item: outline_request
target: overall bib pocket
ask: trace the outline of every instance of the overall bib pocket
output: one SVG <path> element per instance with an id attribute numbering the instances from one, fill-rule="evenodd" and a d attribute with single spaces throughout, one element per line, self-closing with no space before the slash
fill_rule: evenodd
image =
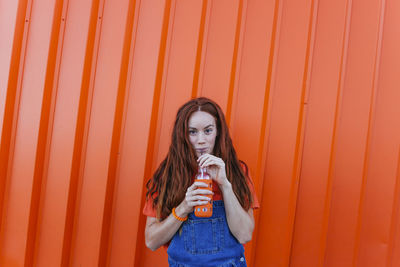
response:
<path id="1" fill-rule="evenodd" d="M 177 262 L 170 258 L 168 258 L 169 267 L 190 267 L 190 266 L 183 264 Z"/>
<path id="2" fill-rule="evenodd" d="M 245 260 L 244 255 L 238 259 L 237 258 L 233 259 L 230 260 L 226 262 L 221 265 L 217 266 L 220 267 L 246 267 L 247 265 Z"/>
<path id="3" fill-rule="evenodd" d="M 221 251 L 224 245 L 224 221 L 222 217 L 218 217 L 220 218 L 208 219 L 188 220 L 183 229 L 184 233 L 184 246 L 186 251 L 194 255 L 199 254 L 213 254 L 217 253 Z"/>

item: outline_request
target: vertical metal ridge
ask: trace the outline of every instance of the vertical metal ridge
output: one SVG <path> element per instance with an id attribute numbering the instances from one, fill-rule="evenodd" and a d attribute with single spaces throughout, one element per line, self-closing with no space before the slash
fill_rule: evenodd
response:
<path id="1" fill-rule="evenodd" d="M 55 104 L 57 92 L 59 74 L 62 57 L 62 51 L 65 27 L 66 14 L 69 0 L 58 0 L 55 5 L 53 21 L 47 65 L 43 99 L 38 139 L 38 148 L 36 153 L 35 166 L 31 203 L 28 227 L 28 236 L 26 248 L 26 256 L 25 264 L 29 266 L 34 263 L 39 244 L 40 224 L 40 220 L 41 208 L 43 204 L 43 188 L 45 187 L 49 157 L 49 152 L 51 141 Z"/>
<path id="2" fill-rule="evenodd" d="M 162 29 L 159 52 L 154 93 L 153 98 L 152 111 L 151 115 L 148 142 L 145 164 L 144 177 L 151 177 L 154 159 L 157 127 L 161 109 L 160 106 L 162 90 L 162 84 L 164 76 L 165 60 L 167 49 L 167 40 L 169 28 L 169 24 L 172 0 L 166 0 Z M 141 266 L 141 259 L 144 243 L 144 235 L 137 235 L 136 244 L 136 250 L 134 262 L 134 266 Z M 138 229 L 145 229 L 145 220 L 144 216 L 139 216 Z M 145 202 L 145 194 L 143 194 L 141 200 L 140 207 L 143 207 Z M 146 181 L 143 184 L 142 192 L 146 192 Z"/>
<path id="3" fill-rule="evenodd" d="M 160 89 L 160 99 L 158 109 L 158 118 L 162 118 L 164 111 L 164 105 L 167 93 L 167 86 L 169 77 L 169 73 L 170 69 L 169 66 L 172 43 L 172 38 L 174 34 L 175 14 L 176 6 L 178 0 L 167 0 L 171 2 L 169 10 L 169 15 L 166 27 L 168 28 L 166 35 L 161 38 L 165 38 L 165 42 L 163 41 L 165 45 L 164 53 L 162 62 L 163 66 L 157 65 L 161 68 L 160 72 L 157 72 L 157 77 L 160 77 L 159 83 Z M 161 120 L 157 121 L 157 125 L 156 129 L 154 142 L 154 146 L 158 148 L 160 147 L 160 141 L 162 126 Z M 152 170 L 156 169 L 159 160 L 158 155 L 159 149 L 153 151 L 152 166 Z"/>
<path id="4" fill-rule="evenodd" d="M 117 167 L 119 160 L 120 143 L 123 134 L 121 131 L 123 127 L 123 122 L 126 112 L 126 103 L 129 92 L 127 92 L 127 83 L 129 79 L 128 75 L 129 71 L 132 67 L 132 60 L 134 48 L 135 37 L 132 33 L 137 32 L 133 25 L 138 26 L 134 21 L 138 19 L 135 17 L 137 6 L 140 5 L 140 0 L 133 0 L 129 2 L 127 19 L 125 27 L 125 32 L 120 74 L 117 95 L 111 146 L 106 191 L 105 196 L 104 209 L 100 242 L 100 246 L 98 262 L 100 266 L 108 266 L 110 259 L 111 245 L 110 241 L 113 233 L 111 229 L 112 223 L 114 203 L 115 184 L 117 177 Z"/>
<path id="5" fill-rule="evenodd" d="M 198 87 L 200 71 L 201 62 L 203 51 L 204 36 L 205 30 L 205 25 L 207 14 L 207 12 L 208 0 L 203 0 L 203 1 L 200 24 L 199 33 L 196 56 L 194 72 L 193 80 L 192 93 L 192 98 L 196 98 L 198 94 Z"/>
<path id="6" fill-rule="evenodd" d="M 238 94 L 237 93 L 238 84 L 240 77 L 239 73 L 241 65 L 241 56 L 243 45 L 244 34 L 245 28 L 245 19 L 246 15 L 247 1 L 243 4 L 243 0 L 239 0 L 238 12 L 237 19 L 235 36 L 231 69 L 228 95 L 227 104 L 227 108 L 225 116 L 227 124 L 230 129 L 234 129 L 231 124 L 232 118 L 232 109 L 235 104 L 234 102 L 237 101 L 237 97 L 233 96 Z"/>
<path id="7" fill-rule="evenodd" d="M 204 78 L 205 59 L 207 54 L 207 45 L 209 34 L 210 22 L 212 10 L 212 6 L 213 2 L 212 0 L 203 0 L 207 2 L 205 3 L 202 10 L 206 10 L 205 13 L 204 23 L 202 37 L 202 50 L 197 52 L 202 54 L 199 55 L 198 68 L 198 73 L 196 78 L 196 82 L 194 79 L 194 83 L 196 83 L 196 92 L 193 91 L 192 94 L 193 97 L 198 97 L 202 95 L 203 80 Z M 197 57 L 196 59 L 196 64 L 197 62 Z M 193 94 L 196 93 L 196 95 Z"/>
<path id="8" fill-rule="evenodd" d="M 335 160 L 336 152 L 336 148 L 338 128 L 340 114 L 342 106 L 343 96 L 343 90 L 346 71 L 346 66 L 349 43 L 350 27 L 351 22 L 352 6 L 352 0 L 347 0 L 346 11 L 345 27 L 343 36 L 339 75 L 336 103 L 335 115 L 334 119 L 333 132 L 331 144 L 331 151 L 329 160 L 329 164 L 327 182 L 326 195 L 324 208 L 323 223 L 323 229 L 321 237 L 320 252 L 320 259 L 319 261 L 322 267 L 327 257 L 327 253 L 326 249 L 329 224 L 333 182 L 334 176 L 333 178 Z"/>
<path id="9" fill-rule="evenodd" d="M 304 70 L 303 76 L 301 97 L 297 131 L 295 150 L 295 155 L 293 165 L 292 182 L 289 203 L 289 214 L 293 215 L 292 221 L 290 238 L 289 267 L 291 264 L 294 242 L 296 215 L 297 217 L 297 203 L 299 195 L 298 192 L 301 180 L 300 179 L 302 164 L 304 147 L 305 131 L 307 121 L 306 119 L 308 107 L 308 100 L 310 89 L 310 83 L 312 71 L 313 55 L 315 42 L 316 26 L 318 11 L 318 6 L 319 0 L 312 0 L 311 2 L 308 34 Z"/>
<path id="10" fill-rule="evenodd" d="M 373 124 L 375 116 L 376 110 L 376 102 L 378 86 L 378 82 L 380 67 L 380 61 L 382 50 L 383 32 L 384 18 L 385 4 L 386 0 L 381 0 L 380 15 L 379 20 L 378 35 L 375 54 L 374 69 L 373 74 L 372 89 L 372 93 L 370 97 L 370 105 L 368 121 L 367 136 L 366 141 L 363 167 L 361 188 L 359 205 L 358 208 L 357 221 L 355 241 L 355 245 L 353 253 L 353 266 L 356 266 L 359 256 L 359 252 L 361 233 L 362 217 L 362 213 L 365 200 L 366 183 L 368 172 L 368 162 L 370 157 L 371 143 Z"/>
<path id="11" fill-rule="evenodd" d="M 260 148 L 258 152 L 258 156 L 259 160 L 257 163 L 257 167 L 256 174 L 259 177 L 264 173 L 266 157 L 266 146 L 268 142 L 269 132 L 267 132 L 267 126 L 269 126 L 270 104 L 271 99 L 270 99 L 272 83 L 273 74 L 275 74 L 276 59 L 275 55 L 278 51 L 275 51 L 276 43 L 279 41 L 277 35 L 279 35 L 278 30 L 281 21 L 282 11 L 281 5 L 279 3 L 283 0 L 275 0 L 275 5 L 273 27 L 271 39 L 271 47 L 269 57 L 267 73 L 266 86 L 266 90 L 264 96 L 264 105 L 263 110 L 261 130 L 260 139 Z M 262 199 L 262 194 L 260 194 L 260 202 Z M 262 188 L 262 184 L 260 184 L 260 188 Z"/>
<path id="12" fill-rule="evenodd" d="M 32 0 L 28 0 L 20 5 L 17 19 L 16 28 L 21 27 L 20 31 L 14 35 L 14 42 L 18 42 L 11 58 L 14 69 L 10 68 L 8 91 L 14 92 L 7 95 L 8 101 L 15 101 L 8 104 L 10 117 L 10 128 L 9 133 L 10 135 L 9 144 L 7 148 L 9 155 L 5 155 L 6 159 L 4 163 L 6 179 L 4 179 L 4 187 L 0 193 L 3 193 L 0 205 L 1 212 L 0 215 L 1 222 L 0 229 L 0 253 L 2 250 L 3 242 L 1 242 L 4 235 L 5 214 L 8 212 L 4 208 L 6 201 L 6 191 L 11 179 L 12 173 L 9 171 L 13 161 L 16 135 L 18 118 L 19 118 L 21 92 L 22 90 L 22 82 L 25 69 L 26 50 L 28 43 L 28 39 L 32 10 Z M 22 36 L 18 36 L 18 34 L 22 34 Z"/>
<path id="13" fill-rule="evenodd" d="M 20 0 L 18 6 L 14 36 L 12 53 L 10 61 L 10 68 L 9 72 L 4 115 L 3 126 L 1 134 L 0 151 L 0 180 L 0 240 L 2 240 L 4 233 L 4 223 L 6 188 L 11 176 L 10 169 L 14 152 L 16 126 L 19 114 L 19 109 L 22 81 L 24 70 L 24 66 L 30 21 L 32 5 L 32 0 Z M 1 257 L 2 245 L 0 241 L 0 255 Z"/>
<path id="14" fill-rule="evenodd" d="M 273 77 L 276 71 L 276 62 L 277 60 L 275 55 L 278 53 L 279 33 L 278 29 L 280 28 L 282 16 L 282 7 L 281 0 L 275 0 L 274 19 L 273 17 L 272 31 L 270 43 L 271 43 L 269 54 L 265 88 L 263 112 L 262 111 L 261 130 L 260 135 L 257 165 L 256 170 L 256 177 L 258 177 L 260 190 L 259 197 L 260 195 L 259 202 L 262 203 L 264 180 L 267 158 L 267 153 L 269 142 L 270 132 L 266 130 L 270 125 L 271 103 L 272 99 L 271 96 L 273 89 Z M 258 217 L 255 218 L 255 227 L 253 235 L 253 247 L 257 247 L 259 240 L 257 237 L 260 229 L 259 224 L 262 211 L 260 209 Z M 252 252 L 251 257 L 255 263 L 256 248 Z"/>
<path id="15" fill-rule="evenodd" d="M 123 105 L 124 105 L 122 113 L 121 130 L 120 142 L 118 149 L 119 149 L 117 158 L 116 175 L 115 179 L 119 179 L 120 152 L 123 146 L 123 142 L 125 133 L 124 129 L 125 127 L 127 116 L 128 103 L 130 92 L 130 87 L 132 75 L 131 76 L 132 72 L 134 61 L 136 42 L 136 38 L 138 30 L 138 24 L 141 4 L 141 0 L 134 0 L 135 3 L 133 9 L 132 14 L 128 13 L 128 21 L 127 25 L 125 42 L 129 42 L 129 47 L 127 43 L 127 49 L 130 51 L 127 51 L 127 67 L 126 80 L 124 85 L 126 93 Z M 105 263 L 106 266 L 110 266 L 110 263 L 112 255 L 112 237 L 113 233 L 110 231 L 108 239 L 110 243 L 108 244 L 107 259 Z M 115 215 L 115 198 L 113 199 L 112 216 L 110 225 L 110 229 L 113 229 Z M 137 245 L 137 241 L 132 255 L 136 255 Z M 145 181 L 143 179 L 142 188 L 142 192 L 145 185 Z M 132 16 L 132 21 L 129 20 L 130 16 Z M 132 27 L 132 31 L 128 30 Z M 115 192 L 116 188 L 113 189 Z M 132 25 L 129 24 L 132 23 Z"/>
<path id="16" fill-rule="evenodd" d="M 392 215 L 390 227 L 390 231 L 387 257 L 386 266 L 391 267 L 389 266 L 394 266 L 393 264 L 394 252 L 395 243 L 400 241 L 397 240 L 396 242 L 395 237 L 396 235 L 400 229 L 399 227 L 400 205 L 400 147 L 399 145 L 398 154 L 397 165 L 396 180 L 393 197 L 394 195 L 393 202 Z"/>
<path id="17" fill-rule="evenodd" d="M 136 43 L 136 39 L 138 27 L 138 21 L 140 10 L 141 0 L 135 0 L 135 2 L 132 13 L 132 22 L 131 20 L 132 25 L 127 26 L 127 28 L 132 28 L 132 32 L 127 30 L 130 34 L 128 40 L 130 41 L 127 49 L 129 49 L 128 53 L 129 57 L 127 64 L 127 71 L 126 75 L 127 75 L 125 83 L 123 86 L 127 88 L 125 90 L 126 94 L 124 101 L 124 110 L 123 108 L 121 127 L 122 125 L 120 140 L 123 140 L 124 130 L 128 105 L 127 105 L 129 97 L 129 89 L 128 84 L 132 83 L 131 82 L 131 75 L 133 66 L 134 58 L 134 54 Z M 112 243 L 110 243 L 108 249 L 108 254 L 107 267 L 110 263 L 111 251 L 111 247 Z M 118 174 L 119 162 L 119 158 L 120 159 L 118 151 L 118 160 L 116 170 Z M 119 147 L 120 151 L 122 145 L 120 142 Z M 112 226 L 114 221 L 111 221 L 111 228 Z M 111 233 L 109 239 L 111 241 Z M 144 180 L 143 183 L 144 186 Z"/>
<path id="18" fill-rule="evenodd" d="M 76 131 L 72 165 L 67 204 L 67 211 L 65 219 L 65 226 L 63 242 L 61 266 L 69 266 L 72 260 L 73 254 L 73 246 L 77 217 L 79 209 L 79 185 L 81 181 L 84 165 L 91 106 L 94 87 L 94 81 L 96 70 L 97 56 L 99 48 L 99 43 L 101 31 L 102 17 L 104 6 L 104 0 L 93 0 L 92 5 L 85 56 L 81 88 L 81 93 L 79 102 L 78 115 L 76 126 Z"/>

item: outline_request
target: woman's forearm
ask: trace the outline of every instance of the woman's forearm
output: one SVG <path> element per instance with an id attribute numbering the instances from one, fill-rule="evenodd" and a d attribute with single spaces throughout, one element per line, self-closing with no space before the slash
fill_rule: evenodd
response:
<path id="1" fill-rule="evenodd" d="M 238 200 L 232 189 L 232 185 L 228 182 L 221 186 L 220 186 L 223 196 L 226 215 L 228 224 L 230 229 L 232 233 L 241 244 L 245 243 L 251 240 L 254 227 L 254 219 L 252 215 L 252 208 L 248 212 L 243 209 Z"/>
<path id="2" fill-rule="evenodd" d="M 227 179 L 225 167 L 225 162 L 220 158 L 210 154 L 204 154 L 199 157 L 197 161 L 200 167 L 207 167 L 207 170 L 211 176 L 218 184 L 222 192 L 225 206 L 225 210 L 228 224 L 230 230 L 240 243 L 245 243 L 251 240 L 252 234 L 254 227 L 254 219 L 251 208 L 249 211 L 245 211 L 240 204 L 233 191 L 232 186 L 228 179 Z"/>
<path id="3" fill-rule="evenodd" d="M 145 242 L 147 247 L 154 251 L 163 245 L 170 241 L 176 232 L 181 226 L 182 222 L 174 218 L 172 214 L 171 214 L 161 222 L 153 217 L 148 217 L 146 224 L 145 235 Z M 178 206 L 176 209 L 176 214 L 180 217 L 185 217 Z"/>
<path id="4" fill-rule="evenodd" d="M 158 248 L 166 243 L 171 240 L 171 239 L 180 227 L 182 222 L 178 220 L 171 214 L 161 222 L 153 217 L 148 217 L 146 224 L 145 234 L 145 238 L 146 246 L 153 250 Z M 194 182 L 188 189 L 186 192 L 185 199 L 176 207 L 175 211 L 177 216 L 183 218 L 187 217 L 189 213 L 193 211 L 193 207 L 199 205 L 206 205 L 211 198 L 203 195 L 210 195 L 214 194 L 209 190 L 202 188 L 208 185 L 201 182 Z"/>

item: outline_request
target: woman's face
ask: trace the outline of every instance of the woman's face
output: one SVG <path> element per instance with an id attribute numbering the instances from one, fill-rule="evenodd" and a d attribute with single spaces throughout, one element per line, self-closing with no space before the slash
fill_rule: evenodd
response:
<path id="1" fill-rule="evenodd" d="M 211 114 L 203 111 L 195 111 L 190 117 L 188 122 L 189 132 L 189 139 L 192 145 L 196 152 L 197 157 L 203 154 L 207 153 L 212 154 L 214 148 L 217 132 L 216 122 L 214 118 Z"/>

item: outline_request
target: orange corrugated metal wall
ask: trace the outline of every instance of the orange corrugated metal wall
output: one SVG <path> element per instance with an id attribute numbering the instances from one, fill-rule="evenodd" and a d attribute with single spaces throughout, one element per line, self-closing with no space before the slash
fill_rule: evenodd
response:
<path id="1" fill-rule="evenodd" d="M 178 107 L 193 96 L 207 96 L 217 101 L 225 111 L 238 154 L 249 165 L 261 206 L 255 213 L 256 227 L 252 241 L 245 246 L 249 266 L 400 266 L 400 0 L 78 0 L 0 0 L 0 127 L 1 132 L 0 161 L 0 266 L 167 266 L 164 249 L 152 252 L 143 246 L 145 217 L 141 215 L 145 183 L 167 152 L 172 124 Z"/>

